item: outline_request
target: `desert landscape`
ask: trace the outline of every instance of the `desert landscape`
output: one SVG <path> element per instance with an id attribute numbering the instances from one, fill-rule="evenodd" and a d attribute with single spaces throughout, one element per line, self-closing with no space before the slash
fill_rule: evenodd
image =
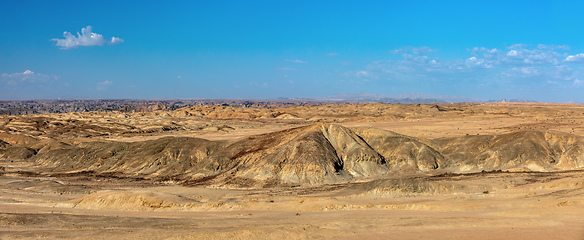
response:
<path id="1" fill-rule="evenodd" d="M 7 239 L 358 239 L 475 239 L 584 240 L 584 46 L 582 29 L 584 1 L 361 1 L 99 1 L 31 1 L 0 1 L 0 240 Z"/>
<path id="2" fill-rule="evenodd" d="M 571 104 L 531 103 L 387 104 L 381 103 L 355 104 L 329 104 L 250 106 L 206 105 L 189 106 L 177 109 L 152 107 L 152 111 L 94 111 L 0 116 L 0 239 L 365 239 L 584 239 L 584 106 Z"/>

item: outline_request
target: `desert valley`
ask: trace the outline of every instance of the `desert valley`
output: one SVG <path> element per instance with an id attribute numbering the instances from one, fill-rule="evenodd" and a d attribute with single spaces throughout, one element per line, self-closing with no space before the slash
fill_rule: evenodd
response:
<path id="1" fill-rule="evenodd" d="M 178 108 L 151 107 L 149 111 L 124 110 L 8 115 L 0 115 L 0 239 L 11 239 L 291 239 L 584 239 L 584 106 L 572 104 L 528 103 L 386 104 L 381 103 L 235 106 L 221 105 L 201 105 Z"/>

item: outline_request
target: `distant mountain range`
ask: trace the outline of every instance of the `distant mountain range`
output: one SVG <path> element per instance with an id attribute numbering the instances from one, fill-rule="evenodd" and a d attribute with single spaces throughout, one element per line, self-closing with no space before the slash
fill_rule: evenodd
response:
<path id="1" fill-rule="evenodd" d="M 416 93 L 412 93 L 397 95 L 389 95 L 366 93 L 361 93 L 359 94 L 336 94 L 326 99 L 329 100 L 344 101 L 355 102 L 372 102 L 395 103 L 448 103 L 471 102 L 486 102 L 483 99 L 461 96 L 433 95 Z"/>
<path id="2" fill-rule="evenodd" d="M 366 93 L 360 93 L 358 94 L 336 94 L 323 100 L 333 101 L 356 102 L 369 102 L 392 103 L 450 103 L 473 102 L 539 102 L 534 100 L 524 99 L 510 99 L 490 100 L 486 100 L 477 98 L 462 96 L 436 95 L 416 93 L 412 93 L 397 95 L 389 95 Z"/>
<path id="3" fill-rule="evenodd" d="M 573 104 L 584 105 L 584 102 L 570 101 L 565 103 L 569 104 Z"/>
<path id="4" fill-rule="evenodd" d="M 382 103 L 446 103 L 479 102 L 493 103 L 500 102 L 538 102 L 532 100 L 516 99 L 486 100 L 463 96 L 433 95 L 416 93 L 412 93 L 397 95 L 389 95 L 366 93 L 360 93 L 358 94 L 338 94 L 325 98 L 309 98 L 303 97 L 287 98 L 283 97 L 275 99 L 188 99 L 166 100 L 138 99 L 110 99 L 76 100 L 0 100 L 0 115 L 11 115 L 53 113 L 81 112 L 92 111 L 135 111 L 142 112 L 146 111 L 165 110 L 171 111 L 184 107 L 198 105 L 220 105 L 238 107 L 271 107 L 319 105 L 328 104 L 359 103 L 375 102 Z M 584 105 L 583 102 L 570 101 L 564 103 L 571 104 L 577 104 Z"/>

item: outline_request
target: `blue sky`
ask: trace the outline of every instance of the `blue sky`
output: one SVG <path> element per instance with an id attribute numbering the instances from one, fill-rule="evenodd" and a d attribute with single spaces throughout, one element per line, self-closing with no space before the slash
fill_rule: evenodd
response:
<path id="1" fill-rule="evenodd" d="M 214 98 L 327 97 L 337 93 L 344 94 L 368 93 L 381 94 L 421 93 L 425 94 L 467 96 L 488 100 L 517 98 L 551 102 L 584 101 L 584 23 L 584 3 L 561 1 L 199 1 L 22 1 L 0 1 L 0 99 L 42 99 L 153 98 L 157 99 Z"/>

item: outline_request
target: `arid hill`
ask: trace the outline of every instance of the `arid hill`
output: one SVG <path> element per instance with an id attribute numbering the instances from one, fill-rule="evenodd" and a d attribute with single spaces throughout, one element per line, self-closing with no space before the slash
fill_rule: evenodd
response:
<path id="1" fill-rule="evenodd" d="M 433 139 L 414 138 L 388 131 L 371 128 L 349 128 L 333 124 L 317 124 L 227 141 L 211 141 L 199 138 L 169 137 L 139 142 L 85 142 L 74 145 L 52 140 L 21 140 L 19 144 L 9 144 L 14 138 L 7 137 L 0 147 L 0 157 L 5 159 L 20 158 L 34 163 L 43 174 L 88 172 L 100 174 L 116 174 L 127 177 L 136 177 L 164 181 L 172 180 L 188 185 L 259 186 L 280 185 L 317 185 L 353 182 L 373 178 L 422 174 L 438 174 L 446 172 L 461 173 L 502 170 L 507 171 L 564 171 L 584 168 L 584 138 L 571 134 L 549 131 L 524 131 L 492 136 L 469 136 Z"/>

